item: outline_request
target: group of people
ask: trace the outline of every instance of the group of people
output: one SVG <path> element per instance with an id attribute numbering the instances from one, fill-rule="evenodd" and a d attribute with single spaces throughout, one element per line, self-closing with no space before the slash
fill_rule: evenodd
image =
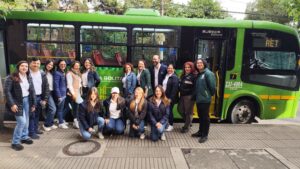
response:
<path id="1" fill-rule="evenodd" d="M 154 141 L 160 140 L 167 140 L 164 131 L 173 131 L 173 107 L 178 102 L 178 109 L 184 121 L 184 125 L 181 129 L 182 134 L 189 131 L 193 117 L 193 108 L 196 101 L 197 109 L 200 123 L 198 131 L 191 136 L 198 137 L 200 143 L 206 142 L 208 134 L 210 122 L 209 113 L 211 98 L 214 94 L 216 89 L 216 83 L 214 74 L 207 67 L 207 62 L 203 59 L 197 59 L 195 63 L 189 62 L 184 63 L 182 76 L 178 77 L 172 64 L 167 65 L 161 64 L 159 55 L 154 55 L 152 59 L 153 65 L 147 69 L 144 61 L 139 59 L 136 74 L 131 63 L 124 63 L 124 75 L 122 79 L 122 93 L 118 87 L 112 87 L 110 97 L 102 101 L 99 98 L 97 87 L 100 83 L 100 79 L 90 58 L 85 58 L 82 63 L 78 61 L 74 61 L 70 66 L 70 70 L 66 71 L 66 62 L 61 59 L 56 62 L 56 69 L 54 69 L 54 60 L 46 60 L 44 67 L 44 71 L 40 70 L 41 62 L 39 58 L 31 58 L 29 62 L 25 61 L 18 62 L 15 72 L 8 76 L 5 83 L 6 108 L 15 116 L 17 123 L 13 135 L 12 144 L 12 148 L 16 150 L 23 150 L 22 144 L 33 144 L 32 139 L 39 139 L 39 135 L 43 133 L 38 126 L 41 112 L 45 110 L 46 114 L 45 121 L 42 127 L 46 132 L 57 128 L 68 129 L 68 123 L 64 120 L 66 112 L 71 109 L 74 118 L 73 127 L 79 128 L 81 136 L 86 140 L 90 139 L 93 134 L 97 134 L 100 139 L 104 139 L 103 134 L 123 134 L 127 124 L 126 122 L 129 118 L 129 136 L 145 139 L 145 127 L 148 123 L 151 127 L 150 139 Z M 54 120 L 55 114 L 58 119 L 58 126 L 55 125 Z"/>

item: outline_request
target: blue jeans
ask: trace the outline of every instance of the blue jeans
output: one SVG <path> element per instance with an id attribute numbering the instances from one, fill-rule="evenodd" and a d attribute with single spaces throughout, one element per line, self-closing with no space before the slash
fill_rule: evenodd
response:
<path id="1" fill-rule="evenodd" d="M 132 128 L 133 123 L 131 121 L 130 123 L 130 127 L 129 136 L 134 137 L 135 136 L 139 136 L 146 131 L 144 129 L 145 124 L 144 120 L 142 120 L 139 125 L 139 128 L 137 129 Z"/>
<path id="2" fill-rule="evenodd" d="M 15 116 L 17 124 L 16 125 L 14 131 L 12 140 L 12 144 L 20 144 L 21 139 L 22 140 L 26 140 L 29 139 L 28 134 L 29 116 L 29 97 L 24 97 L 23 100 L 23 115 L 21 116 Z"/>
<path id="3" fill-rule="evenodd" d="M 107 127 L 108 131 L 113 131 L 117 134 L 122 134 L 124 132 L 125 126 L 123 120 L 121 118 L 115 119 L 111 118 L 110 117 L 109 122 L 106 127 Z"/>
<path id="4" fill-rule="evenodd" d="M 57 106 L 57 116 L 59 121 L 59 125 L 60 124 L 64 123 L 64 115 L 65 101 L 66 97 L 62 97 L 62 100 L 60 101 L 58 101 Z"/>
<path id="5" fill-rule="evenodd" d="M 52 94 L 50 94 L 48 100 L 48 105 L 46 111 L 47 111 L 46 116 L 45 123 L 43 124 L 47 127 L 51 127 L 54 123 L 53 122 L 56 111 L 56 106 L 54 100 L 52 96 Z"/>
<path id="6" fill-rule="evenodd" d="M 85 129 L 83 127 L 80 122 L 79 125 L 80 132 L 84 140 L 86 140 L 90 139 L 92 134 Z M 97 119 L 98 129 L 99 133 L 100 131 L 101 133 L 104 126 L 104 122 L 105 123 L 103 118 L 102 117 L 98 117 Z"/>
<path id="7" fill-rule="evenodd" d="M 38 130 L 39 118 L 42 108 L 40 103 L 41 99 L 41 96 L 36 96 L 37 105 L 36 103 L 35 107 L 36 105 L 35 110 L 31 115 L 30 113 L 29 122 L 29 135 L 32 136 L 36 135 L 36 134 Z"/>
<path id="8" fill-rule="evenodd" d="M 162 124 L 162 126 L 159 130 L 155 125 L 157 124 L 151 124 L 151 131 L 150 136 L 152 141 L 157 141 L 161 136 L 165 130 L 166 124 Z"/>

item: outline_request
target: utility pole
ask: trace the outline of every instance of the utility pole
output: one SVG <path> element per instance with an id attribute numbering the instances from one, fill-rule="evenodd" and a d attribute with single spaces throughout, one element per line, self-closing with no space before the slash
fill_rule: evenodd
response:
<path id="1" fill-rule="evenodd" d="M 160 15 L 163 16 L 164 16 L 164 1 L 162 0 L 160 2 Z"/>

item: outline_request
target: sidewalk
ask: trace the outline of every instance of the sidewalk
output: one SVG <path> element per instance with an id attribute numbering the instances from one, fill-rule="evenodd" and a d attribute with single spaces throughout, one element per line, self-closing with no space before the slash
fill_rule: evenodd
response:
<path id="1" fill-rule="evenodd" d="M 79 140 L 79 131 L 74 129 L 63 130 L 59 129 L 44 133 L 39 140 L 35 140 L 33 145 L 25 145 L 24 151 L 16 152 L 10 148 L 10 141 L 12 134 L 13 124 L 5 124 L 8 128 L 5 132 L 0 134 L 0 168 L 4 169 L 23 168 L 21 169 L 50 168 L 56 169 L 61 168 L 68 168 L 73 169 L 77 168 L 126 169 L 146 169 L 159 168 L 163 169 L 208 168 L 293 168 L 300 168 L 300 126 L 289 124 L 282 125 L 268 124 L 235 125 L 231 124 L 212 124 L 208 141 L 201 145 L 196 138 L 192 138 L 190 135 L 197 130 L 198 124 L 194 124 L 191 132 L 184 134 L 180 134 L 180 128 L 183 124 L 175 124 L 175 130 L 171 132 L 166 132 L 166 141 L 153 142 L 148 139 L 142 140 L 129 138 L 126 131 L 125 136 L 114 136 L 100 140 L 95 137 L 92 139 L 101 145 L 100 149 L 90 155 L 82 156 L 69 156 L 63 153 L 63 148 L 67 145 Z M 71 146 L 70 151 L 88 151 L 97 148 L 93 142 L 80 142 L 75 146 Z M 146 134 L 149 135 L 149 126 Z"/>

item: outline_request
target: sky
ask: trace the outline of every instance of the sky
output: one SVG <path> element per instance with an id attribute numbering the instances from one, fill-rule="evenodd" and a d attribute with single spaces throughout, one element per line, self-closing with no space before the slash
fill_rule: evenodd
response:
<path id="1" fill-rule="evenodd" d="M 223 9 L 227 11 L 241 12 L 245 12 L 246 6 L 248 2 L 252 2 L 254 0 L 216 0 L 219 1 Z M 242 19 L 246 16 L 243 14 L 230 13 L 230 15 L 234 17 L 236 19 Z M 172 0 L 176 3 L 183 4 L 188 4 L 186 3 L 190 0 Z"/>

